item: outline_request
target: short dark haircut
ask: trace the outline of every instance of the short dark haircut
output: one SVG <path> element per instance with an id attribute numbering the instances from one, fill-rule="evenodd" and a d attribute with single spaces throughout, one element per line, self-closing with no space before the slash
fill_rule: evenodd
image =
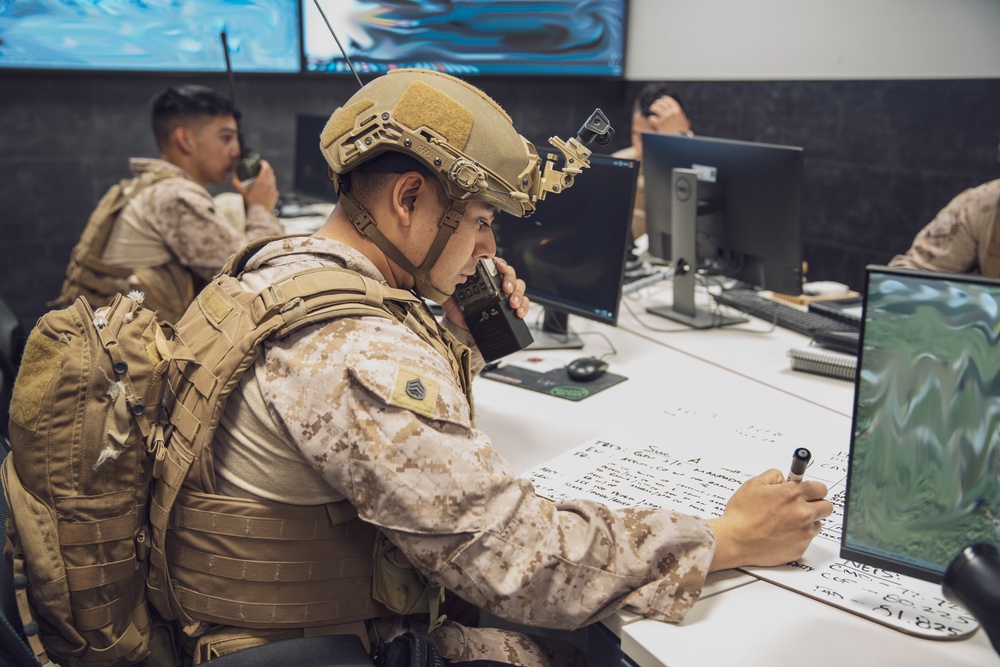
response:
<path id="1" fill-rule="evenodd" d="M 360 165 L 344 177 L 341 182 L 346 191 L 350 193 L 361 206 L 368 208 L 374 204 L 376 199 L 402 174 L 412 171 L 416 171 L 424 175 L 433 185 L 441 203 L 447 205 L 448 199 L 444 186 L 436 176 L 424 165 L 415 158 L 405 154 L 396 152 L 387 152 Z"/>
<path id="2" fill-rule="evenodd" d="M 210 88 L 198 85 L 171 86 L 158 94 L 152 104 L 152 128 L 158 146 L 167 145 L 171 133 L 178 124 L 194 118 L 205 117 L 232 116 L 238 121 L 241 115 L 230 99 L 220 95 Z"/>
<path id="3" fill-rule="evenodd" d="M 662 97 L 672 97 L 684 111 L 684 105 L 677 93 L 669 84 L 663 83 L 651 83 L 643 87 L 640 91 L 635 100 L 634 109 L 640 112 L 644 117 L 648 117 L 651 113 L 650 108 L 653 103 L 658 99 Z"/>

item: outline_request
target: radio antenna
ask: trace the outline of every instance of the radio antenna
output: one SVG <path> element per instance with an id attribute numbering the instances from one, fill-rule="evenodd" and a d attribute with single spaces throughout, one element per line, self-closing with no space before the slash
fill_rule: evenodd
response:
<path id="1" fill-rule="evenodd" d="M 363 84 L 345 50 L 330 23 L 318 0 L 314 0 L 314 4 L 320 13 L 329 31 L 333 37 L 338 47 L 360 87 L 363 88 Z"/>
<path id="2" fill-rule="evenodd" d="M 234 106 L 236 105 L 235 95 L 234 74 L 231 66 L 230 55 L 228 47 L 227 33 L 224 29 L 220 33 L 225 60 L 227 74 L 230 92 L 230 100 Z"/>
<path id="3" fill-rule="evenodd" d="M 244 141 L 241 124 L 237 122 L 237 139 L 240 145 L 241 159 L 237 161 L 235 168 L 237 177 L 244 185 L 249 184 L 259 174 L 261 157 L 259 153 L 249 148 Z M 231 64 L 226 30 L 224 28 L 220 33 L 223 48 L 230 91 L 230 102 L 236 109 L 234 75 Z"/>

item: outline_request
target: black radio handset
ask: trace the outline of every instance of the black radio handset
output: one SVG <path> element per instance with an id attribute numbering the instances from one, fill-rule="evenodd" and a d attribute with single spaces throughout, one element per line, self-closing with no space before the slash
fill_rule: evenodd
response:
<path id="1" fill-rule="evenodd" d="M 462 312 L 463 317 L 485 360 L 489 362 L 527 347 L 533 342 L 533 338 L 524 320 L 518 317 L 508 303 L 509 297 L 502 289 L 502 279 L 493 260 L 482 259 L 477 263 L 475 275 L 469 277 L 465 283 L 458 285 L 452 297 Z"/>
<path id="2" fill-rule="evenodd" d="M 241 156 L 236 165 L 236 177 L 245 188 L 258 176 L 260 169 L 261 155 L 248 147 L 244 140 L 240 126 L 238 124 L 237 136 L 241 149 Z M 225 59 L 226 69 L 230 90 L 230 100 L 235 107 L 236 102 L 235 95 L 234 76 L 232 71 L 226 31 L 220 32 Z"/>

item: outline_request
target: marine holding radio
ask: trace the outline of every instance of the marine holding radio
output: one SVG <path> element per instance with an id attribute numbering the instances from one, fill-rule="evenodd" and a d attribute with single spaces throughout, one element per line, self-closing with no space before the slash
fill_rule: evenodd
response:
<path id="1" fill-rule="evenodd" d="M 561 192 L 588 165 L 589 151 L 579 139 L 553 141 L 565 161 L 543 162 L 500 107 L 481 91 L 452 76 L 421 70 L 396 70 L 370 82 L 332 114 L 319 140 L 340 192 L 339 203 L 317 234 L 261 242 L 209 285 L 176 327 L 189 349 L 239 341 L 249 322 L 272 315 L 305 325 L 266 343 L 240 380 L 203 382 L 219 375 L 171 370 L 168 380 L 185 401 L 233 389 L 211 419 L 190 419 L 203 410 L 170 410 L 178 419 L 151 505 L 156 506 L 167 485 L 178 485 L 173 511 L 154 528 L 150 590 L 168 590 L 172 603 L 160 611 L 180 622 L 197 659 L 300 634 L 353 632 L 374 645 L 410 631 L 420 632 L 450 660 L 490 659 L 530 667 L 583 664 L 579 652 L 537 636 L 478 626 L 455 611 L 482 608 L 515 623 L 566 629 L 584 626 L 623 608 L 660 620 L 679 621 L 697 598 L 710 569 L 783 563 L 800 556 L 831 510 L 822 484 L 807 480 L 787 487 L 779 471 L 750 480 L 732 497 L 724 515 L 710 521 L 650 507 L 615 510 L 590 502 L 552 503 L 515 475 L 474 421 L 471 377 L 484 366 L 452 293 L 476 272 L 479 260 L 493 260 L 496 249 L 490 224 L 500 211 L 522 217 L 549 193 Z M 523 318 L 528 304 L 514 268 L 497 259 L 507 304 Z M 445 315 L 439 322 L 415 293 L 443 303 Z M 310 310 L 318 302 L 343 308 L 331 315 Z M 185 475 L 176 475 L 175 462 L 196 462 Z M 179 447 L 187 437 L 208 449 Z M 607 131 L 606 121 L 597 120 L 596 135 Z"/>
<path id="2" fill-rule="evenodd" d="M 572 186 L 576 176 L 589 166 L 589 143 L 608 144 L 615 134 L 606 116 L 597 108 L 584 123 L 576 137 L 566 141 L 554 136 L 549 142 L 561 152 L 565 163 L 558 169 L 555 154 L 542 163 L 533 145 L 508 126 L 476 119 L 466 110 L 449 119 L 435 119 L 440 132 L 429 129 L 419 111 L 402 104 L 395 109 L 385 103 L 374 103 L 346 125 L 346 114 L 356 112 L 358 103 L 350 102 L 332 118 L 323 133 L 321 146 L 334 178 L 340 201 L 355 227 L 412 277 L 417 294 L 443 305 L 452 295 L 487 362 L 528 346 L 533 339 L 521 318 L 527 309 L 525 296 L 519 318 L 515 314 L 514 298 L 506 307 L 501 277 L 493 267 L 491 258 L 481 259 L 461 283 L 444 291 L 432 283 L 430 272 L 461 220 L 469 201 L 480 201 L 493 209 L 489 223 L 498 210 L 520 217 L 526 217 L 548 193 L 558 193 Z M 404 255 L 387 239 L 351 193 L 351 172 L 357 168 L 368 173 L 412 169 L 419 169 L 439 182 L 450 205 L 438 225 L 437 235 L 419 265 Z M 494 112 L 504 113 L 488 97 Z"/>
<path id="3" fill-rule="evenodd" d="M 145 305 L 165 321 L 176 322 L 201 288 L 220 270 L 230 256 L 253 239 L 282 233 L 284 228 L 272 212 L 278 197 L 275 174 L 264 160 L 260 174 L 251 186 L 231 182 L 240 151 L 237 122 L 240 114 L 231 100 L 202 85 L 179 85 L 166 88 L 151 103 L 151 123 L 159 158 L 136 157 L 128 162 L 133 178 L 123 179 L 111 187 L 97 205 L 71 255 L 60 296 L 49 305 L 68 305 L 83 295 L 94 308 L 109 304 L 116 294 L 136 290 L 144 293 Z M 224 192 L 238 201 L 238 222 L 227 216 L 224 196 L 213 198 L 207 187 L 232 184 L 239 196 Z"/>

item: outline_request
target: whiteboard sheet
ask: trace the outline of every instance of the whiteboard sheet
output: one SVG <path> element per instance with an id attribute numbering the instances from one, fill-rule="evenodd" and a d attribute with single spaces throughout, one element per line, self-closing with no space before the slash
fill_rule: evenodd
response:
<path id="1" fill-rule="evenodd" d="M 599 501 L 613 507 L 656 506 L 708 518 L 721 516 L 728 499 L 743 482 L 771 467 L 788 467 L 794 448 L 807 445 L 814 455 L 805 477 L 825 482 L 835 511 L 802 558 L 784 566 L 740 568 L 746 573 L 906 633 L 940 640 L 959 639 L 972 634 L 979 626 L 970 613 L 945 599 L 939 585 L 839 558 L 849 439 L 849 420 L 818 411 L 804 420 L 787 419 L 788 429 L 773 429 L 751 412 L 726 411 L 681 406 L 665 409 L 636 433 L 594 439 L 526 472 L 540 494 L 554 500 L 577 498 Z"/>

